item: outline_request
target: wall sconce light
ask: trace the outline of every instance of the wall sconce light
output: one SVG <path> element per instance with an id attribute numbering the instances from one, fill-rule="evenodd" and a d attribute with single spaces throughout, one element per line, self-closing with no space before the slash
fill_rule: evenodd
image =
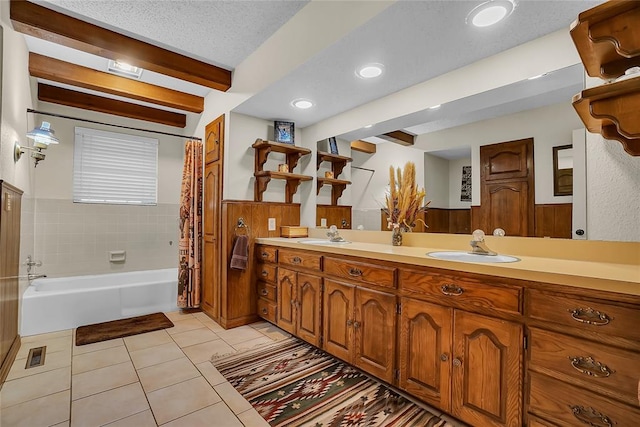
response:
<path id="1" fill-rule="evenodd" d="M 35 166 L 37 166 L 38 162 L 45 160 L 45 154 L 41 151 L 47 148 L 51 144 L 58 144 L 59 140 L 55 136 L 55 132 L 50 127 L 50 122 L 42 122 L 41 126 L 35 128 L 31 131 L 27 133 L 27 138 L 34 140 L 33 147 L 22 147 L 16 140 L 14 147 L 14 160 L 17 162 L 21 157 L 25 150 L 31 150 L 31 156 L 35 161 Z"/>

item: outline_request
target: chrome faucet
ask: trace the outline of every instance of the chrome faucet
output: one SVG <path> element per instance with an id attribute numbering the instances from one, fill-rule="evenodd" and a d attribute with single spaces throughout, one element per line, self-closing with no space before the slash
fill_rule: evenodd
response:
<path id="1" fill-rule="evenodd" d="M 331 242 L 343 242 L 346 240 L 340 236 L 337 228 L 335 225 L 331 225 L 327 234 L 328 237 Z"/>
<path id="2" fill-rule="evenodd" d="M 28 280 L 31 281 L 35 279 L 41 278 L 45 278 L 47 277 L 46 274 L 31 274 L 31 273 L 27 275 Z"/>
<path id="3" fill-rule="evenodd" d="M 496 256 L 497 253 L 489 249 L 484 241 L 485 234 L 482 230 L 478 229 L 473 232 L 472 236 L 472 240 L 470 242 L 472 249 L 471 253 L 475 254 L 492 256 Z"/>

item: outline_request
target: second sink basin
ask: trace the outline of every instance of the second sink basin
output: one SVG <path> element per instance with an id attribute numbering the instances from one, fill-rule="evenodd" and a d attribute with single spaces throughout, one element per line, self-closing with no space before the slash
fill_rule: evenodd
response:
<path id="1" fill-rule="evenodd" d="M 431 252 L 427 253 L 428 256 L 433 258 L 445 260 L 466 262 L 483 263 L 507 263 L 520 261 L 520 259 L 516 257 L 505 255 L 498 255 L 492 256 L 488 255 L 474 254 L 468 252 L 458 251 L 438 251 L 436 252 Z"/>
<path id="2" fill-rule="evenodd" d="M 316 245 L 342 245 L 352 243 L 349 241 L 341 241 L 333 242 L 327 239 L 306 239 L 304 240 L 300 240 L 299 243 L 309 244 Z"/>

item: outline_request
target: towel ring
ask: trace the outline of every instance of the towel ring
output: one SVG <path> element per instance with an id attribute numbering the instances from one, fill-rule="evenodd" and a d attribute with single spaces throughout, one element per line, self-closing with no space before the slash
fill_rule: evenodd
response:
<path id="1" fill-rule="evenodd" d="M 237 237 L 239 235 L 239 231 L 243 229 L 245 230 L 245 234 L 249 236 L 250 234 L 250 227 L 245 223 L 244 218 L 240 217 L 239 217 L 236 225 L 234 228 L 234 233 Z"/>

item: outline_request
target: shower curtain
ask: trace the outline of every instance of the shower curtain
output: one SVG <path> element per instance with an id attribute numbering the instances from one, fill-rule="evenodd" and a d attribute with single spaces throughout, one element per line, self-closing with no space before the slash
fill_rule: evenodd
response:
<path id="1" fill-rule="evenodd" d="M 185 153 L 180 204 L 180 226 L 178 290 L 177 306 L 181 308 L 195 308 L 200 306 L 201 292 L 201 251 L 202 229 L 202 184 L 203 174 L 202 170 L 203 160 L 203 146 L 201 141 L 190 140 L 185 143 Z"/>

